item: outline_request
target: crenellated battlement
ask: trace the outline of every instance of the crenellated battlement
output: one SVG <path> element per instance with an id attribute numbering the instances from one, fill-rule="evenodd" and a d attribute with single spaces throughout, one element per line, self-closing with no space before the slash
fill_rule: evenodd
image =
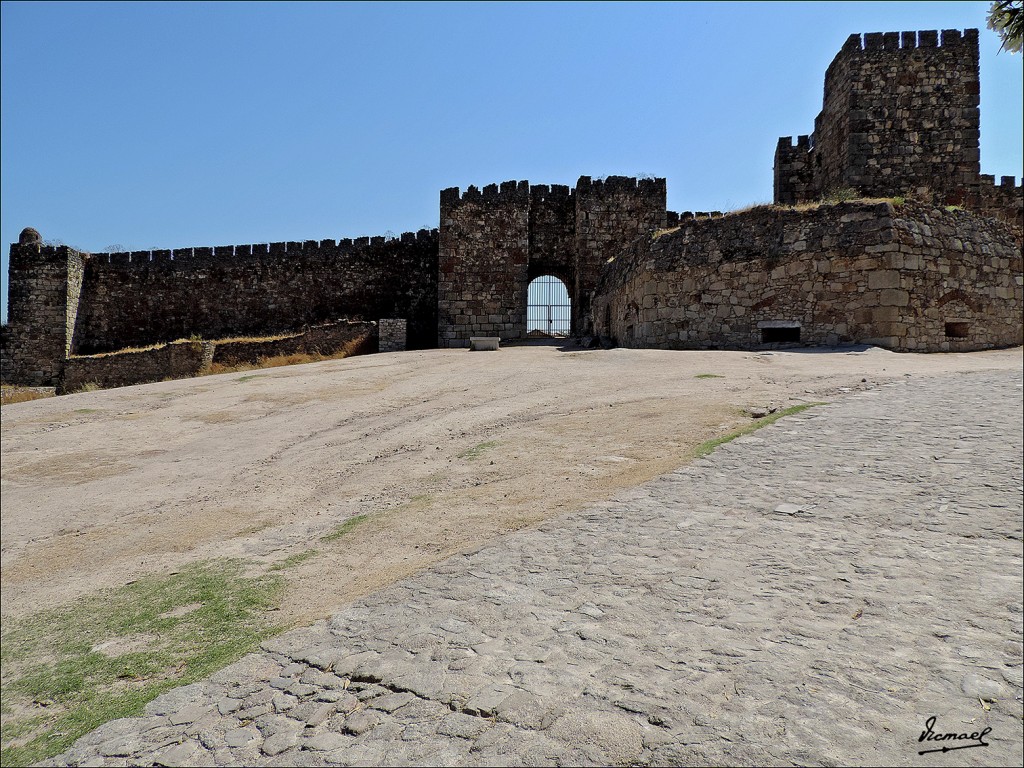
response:
<path id="1" fill-rule="evenodd" d="M 980 174 L 976 183 L 968 184 L 964 189 L 946 195 L 943 200 L 947 204 L 958 205 L 980 214 L 997 218 L 1015 226 L 1019 232 L 1024 233 L 1024 186 L 1016 181 L 1015 176 L 1001 176 L 998 185 L 993 175 Z"/>
<path id="2" fill-rule="evenodd" d="M 406 320 L 410 347 L 433 347 L 436 331 L 436 283 L 439 230 L 425 229 L 392 237 L 380 236 L 87 254 L 67 246 L 44 246 L 37 232 L 11 247 L 11 329 L 7 348 L 13 349 L 3 375 L 13 379 L 47 384 L 59 381 L 66 355 L 105 352 L 197 336 L 212 338 L 286 331 L 343 316 L 368 320 L 399 317 Z M 38 329 L 48 329 L 44 338 Z"/>
<path id="3" fill-rule="evenodd" d="M 504 181 L 500 184 L 488 184 L 481 189 L 473 185 L 468 186 L 461 196 L 459 187 L 448 188 L 441 191 L 440 198 L 442 208 L 464 204 L 500 204 L 529 202 L 530 186 L 528 181 L 512 181 Z"/>
<path id="4" fill-rule="evenodd" d="M 92 263 L 122 267 L 135 267 L 174 263 L 181 266 L 188 265 L 205 266 L 230 260 L 257 260 L 290 256 L 306 258 L 331 258 L 362 254 L 372 251 L 372 255 L 381 255 L 404 246 L 419 244 L 436 244 L 438 237 L 438 229 L 422 229 L 415 232 L 406 232 L 391 238 L 380 236 L 353 238 L 298 241 L 286 241 L 270 243 L 165 249 L 107 253 L 86 253 L 82 254 Z M 55 247 L 41 246 L 45 250 L 57 251 Z"/>
<path id="5" fill-rule="evenodd" d="M 531 186 L 530 191 L 531 199 L 534 204 L 547 201 L 566 202 L 572 200 L 575 195 L 575 189 L 565 185 L 560 185 L 556 184 L 552 185 L 541 184 Z"/>
<path id="6" fill-rule="evenodd" d="M 861 52 L 889 52 L 924 49 L 959 47 L 976 45 L 978 40 L 978 29 L 959 30 L 955 29 L 939 30 L 859 33 L 850 35 L 842 47 L 841 54 Z"/>
<path id="7" fill-rule="evenodd" d="M 580 176 L 576 186 L 576 196 L 607 197 L 623 194 L 635 194 L 641 197 L 663 197 L 666 193 L 666 178 L 643 178 L 619 176 L 609 176 L 603 179 L 595 180 L 588 176 Z"/>
<path id="8" fill-rule="evenodd" d="M 689 211 L 679 212 L 667 211 L 665 229 L 673 229 L 686 224 L 696 222 L 722 218 L 727 215 L 734 215 L 719 211 L 703 211 L 693 212 Z"/>
<path id="9" fill-rule="evenodd" d="M 780 137 L 778 141 L 777 151 L 794 150 L 810 152 L 812 148 L 812 143 L 810 135 L 799 135 L 794 142 L 794 137 L 790 136 Z"/>
<path id="10" fill-rule="evenodd" d="M 1024 177 L 1022 177 L 1022 183 L 1018 183 L 1015 176 L 1011 175 L 1002 175 L 1000 179 L 998 186 L 1011 191 L 1016 190 L 1021 190 Z M 981 184 L 995 186 L 995 175 L 979 174 L 979 180 Z"/>

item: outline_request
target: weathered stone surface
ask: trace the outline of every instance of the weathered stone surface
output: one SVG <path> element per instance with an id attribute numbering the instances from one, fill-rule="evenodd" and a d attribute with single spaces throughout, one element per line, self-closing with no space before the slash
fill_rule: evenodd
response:
<path id="1" fill-rule="evenodd" d="M 203 717 L 209 711 L 209 707 L 201 705 L 190 705 L 169 714 L 168 719 L 172 725 L 178 725 L 191 723 Z"/>
<path id="2" fill-rule="evenodd" d="M 262 752 L 269 756 L 275 756 L 294 746 L 298 743 L 298 734 L 294 731 L 284 731 L 274 734 L 266 738 L 261 746 Z"/>
<path id="3" fill-rule="evenodd" d="M 1004 691 L 1004 687 L 997 682 L 981 676 L 975 673 L 972 673 L 965 676 L 961 684 L 961 689 L 967 696 L 985 701 L 995 701 L 1003 695 Z"/>
<path id="4" fill-rule="evenodd" d="M 249 746 L 261 740 L 262 736 L 258 729 L 254 727 L 247 727 L 234 729 L 226 733 L 224 737 L 224 742 L 228 747 L 237 748 L 241 748 Z"/>
<path id="5" fill-rule="evenodd" d="M 381 318 L 378 323 L 378 352 L 390 352 L 405 351 L 407 347 L 407 320 L 400 318 Z"/>
<path id="6" fill-rule="evenodd" d="M 965 351 L 1020 344 L 1024 339 L 1024 286 L 1019 278 L 1024 267 L 1017 233 L 1006 223 L 961 211 L 940 209 L 908 201 L 900 206 L 887 203 L 842 203 L 803 210 L 763 207 L 711 219 L 691 221 L 652 240 L 640 239 L 606 268 L 596 290 L 593 319 L 599 333 L 612 335 L 621 346 L 678 349 L 721 347 L 747 349 L 767 344 L 873 344 L 901 351 Z M 888 286 L 898 274 L 900 288 L 871 289 L 879 272 Z M 951 244 L 960 237 L 970 242 L 970 255 L 953 251 Z M 871 252 L 872 245 L 895 243 L 899 253 Z M 827 260 L 830 270 L 823 274 L 815 266 L 819 259 Z M 798 232 L 806 250 L 793 249 Z"/>
<path id="7" fill-rule="evenodd" d="M 379 714 L 371 710 L 359 710 L 346 717 L 343 728 L 346 733 L 355 735 L 359 735 L 371 729 L 379 722 L 380 718 Z"/>
<path id="8" fill-rule="evenodd" d="M 466 739 L 474 739 L 485 731 L 491 725 L 487 720 L 460 713 L 451 713 L 442 720 L 437 729 L 438 734 Z"/>
<path id="9" fill-rule="evenodd" d="M 218 711 L 223 715 L 229 714 L 238 710 L 241 706 L 241 701 L 235 698 L 231 698 L 230 696 L 226 696 L 217 702 Z"/>
<path id="10" fill-rule="evenodd" d="M 336 710 L 335 706 L 331 703 L 307 702 L 293 708 L 289 714 L 292 719 L 303 721 L 306 725 L 311 727 L 320 725 L 333 715 Z"/>
<path id="11" fill-rule="evenodd" d="M 305 738 L 302 742 L 303 749 L 320 752 L 328 752 L 342 748 L 347 744 L 351 738 L 335 732 L 327 731 Z"/>
<path id="12" fill-rule="evenodd" d="M 201 766 L 210 764 L 210 753 L 194 740 L 181 743 L 166 747 L 152 754 L 150 759 L 154 765 L 170 768 L 177 768 L 181 766 Z"/>
<path id="13" fill-rule="evenodd" d="M 373 699 L 369 705 L 373 708 L 381 710 L 390 713 L 417 699 L 412 693 L 395 693 L 389 695 L 381 696 Z"/>

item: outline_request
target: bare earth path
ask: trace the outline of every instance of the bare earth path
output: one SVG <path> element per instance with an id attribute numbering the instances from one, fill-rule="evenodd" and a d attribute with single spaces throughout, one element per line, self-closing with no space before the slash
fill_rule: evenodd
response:
<path id="1" fill-rule="evenodd" d="M 683 465 L 696 444 L 749 421 L 742 407 L 837 399 L 846 391 L 875 387 L 881 382 L 962 370 L 1021 369 L 1021 349 L 961 355 L 900 355 L 876 349 L 761 353 L 628 350 L 563 352 L 551 347 L 519 347 L 488 354 L 449 350 L 381 355 L 76 395 L 9 406 L 0 411 L 2 522 L 0 616 L 21 617 L 42 605 L 54 605 L 152 573 L 166 573 L 192 561 L 228 556 L 249 558 L 258 572 L 316 545 L 317 555 L 286 571 L 289 589 L 280 620 L 301 625 L 457 552 L 601 499 Z M 345 519 L 367 513 L 367 521 L 333 544 L 318 541 Z"/>
<path id="2" fill-rule="evenodd" d="M 123 764 L 682 764 L 1020 765 L 1022 752 L 1022 373 L 1008 370 L 909 379 L 852 395 L 728 444 L 706 459 L 468 554 L 456 556 L 339 611 L 329 620 L 281 636 L 210 680 L 174 691 L 147 706 L 148 717 L 112 722 L 85 737 L 58 761 Z M 932 715 L 936 732 L 990 730 L 984 747 L 922 756 L 919 735 Z"/>

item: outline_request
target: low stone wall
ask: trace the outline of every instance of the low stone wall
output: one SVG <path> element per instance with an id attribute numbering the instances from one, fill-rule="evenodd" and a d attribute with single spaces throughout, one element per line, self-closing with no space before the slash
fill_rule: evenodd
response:
<path id="1" fill-rule="evenodd" d="M 801 210 L 771 207 L 690 222 L 660 237 L 641 239 L 607 266 L 594 298 L 595 330 L 627 347 L 748 349 L 768 344 L 797 342 L 815 344 L 868 343 L 902 351 L 965 351 L 1022 344 L 1022 326 L 1022 260 L 1014 229 L 1005 223 L 965 212 L 915 204 L 852 202 Z"/>
<path id="2" fill-rule="evenodd" d="M 216 342 L 212 363 L 229 367 L 248 364 L 257 365 L 261 359 L 300 354 L 320 355 L 327 356 L 338 353 L 348 345 L 354 345 L 356 354 L 375 351 L 374 340 L 377 334 L 377 326 L 373 322 L 336 322 L 311 327 L 300 333 L 280 338 L 261 341 L 229 340 Z"/>
<path id="3" fill-rule="evenodd" d="M 228 367 L 248 364 L 256 366 L 262 359 L 299 354 L 332 356 L 350 346 L 352 355 L 375 351 L 377 327 L 375 323 L 343 321 L 309 328 L 303 332 L 281 338 L 258 341 L 179 341 L 142 350 L 130 350 L 87 356 L 72 356 L 66 360 L 58 393 L 63 394 L 78 391 L 87 385 L 110 388 L 197 376 L 210 370 L 212 363 Z"/>
<path id="4" fill-rule="evenodd" d="M 110 388 L 197 376 L 209 367 L 214 353 L 214 344 L 209 342 L 191 341 L 180 341 L 149 349 L 125 351 L 91 356 L 72 356 L 65 361 L 62 379 L 57 389 L 58 394 L 72 393 L 91 385 L 101 388 Z"/>

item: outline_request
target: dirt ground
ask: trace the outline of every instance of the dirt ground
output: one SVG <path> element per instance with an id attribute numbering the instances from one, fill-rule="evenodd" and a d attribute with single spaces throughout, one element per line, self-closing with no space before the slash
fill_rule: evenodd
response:
<path id="1" fill-rule="evenodd" d="M 493 353 L 447 350 L 395 353 L 93 392 L 5 406 L 0 412 L 2 468 L 1 616 L 20 617 L 103 588 L 123 585 L 145 574 L 174 572 L 187 562 L 218 557 L 246 557 L 256 573 L 292 559 L 279 621 L 302 625 L 456 552 L 477 549 L 497 536 L 611 495 L 688 462 L 696 445 L 751 421 L 744 408 L 830 400 L 895 378 L 1022 367 L 1022 348 L 965 354 L 902 355 L 872 348 L 754 352 L 559 349 L 554 346 L 520 346 Z M 321 539 L 351 517 L 368 516 L 329 542 Z"/>

